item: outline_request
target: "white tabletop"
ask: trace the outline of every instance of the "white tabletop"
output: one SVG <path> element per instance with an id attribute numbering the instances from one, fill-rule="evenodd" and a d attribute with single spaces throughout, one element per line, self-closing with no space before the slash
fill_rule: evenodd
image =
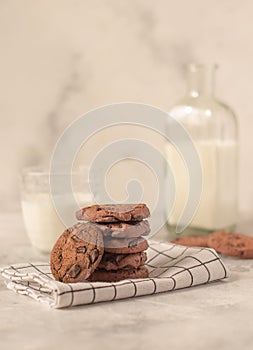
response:
<path id="1" fill-rule="evenodd" d="M 253 260 L 241 260 L 224 257 L 224 261 L 233 273 L 228 280 L 158 295 L 60 310 L 51 309 L 34 301 L 27 297 L 18 295 L 7 289 L 0 277 L 0 350 L 29 349 L 68 349 L 79 347 L 86 350 L 93 349 L 113 350 L 136 349 L 166 349 L 170 350 L 183 349 L 230 349 L 253 349 Z M 19 262 L 32 261 L 48 261 L 48 256 L 40 254 L 31 247 L 26 236 L 21 216 L 17 213 L 8 213 L 0 215 L 0 239 L 1 243 L 0 258 L 0 266 Z M 241 224 L 243 231 L 250 234 L 250 230 L 253 226 L 249 221 Z"/>

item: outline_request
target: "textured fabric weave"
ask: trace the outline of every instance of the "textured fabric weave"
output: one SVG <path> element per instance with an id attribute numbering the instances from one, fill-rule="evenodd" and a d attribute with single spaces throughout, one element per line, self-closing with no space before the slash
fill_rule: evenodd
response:
<path id="1" fill-rule="evenodd" d="M 186 247 L 168 243 L 163 243 L 152 241 L 147 252 L 148 258 L 146 265 L 149 270 L 149 278 L 139 279 L 129 279 L 114 283 L 102 282 L 87 282 L 67 284 L 55 281 L 51 273 L 49 263 L 23 263 L 5 267 L 0 269 L 0 271 L 6 283 L 8 288 L 20 294 L 27 295 L 40 302 L 55 308 L 62 308 L 77 305 L 92 304 L 104 301 L 110 301 L 171 291 L 203 284 L 228 277 L 228 271 L 216 251 L 208 248 L 198 248 Z"/>

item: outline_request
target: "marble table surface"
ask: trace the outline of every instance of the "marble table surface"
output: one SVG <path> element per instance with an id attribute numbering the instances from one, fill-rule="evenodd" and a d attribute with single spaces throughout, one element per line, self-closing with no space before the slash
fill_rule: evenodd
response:
<path id="1" fill-rule="evenodd" d="M 163 294 L 126 300 L 60 310 L 51 309 L 34 301 L 27 297 L 18 295 L 7 289 L 0 277 L 0 350 L 27 349 L 70 349 L 74 347 L 81 347 L 86 350 L 93 349 L 113 350 L 140 349 L 201 349 L 253 349 L 253 260 L 240 260 L 224 257 L 224 261 L 231 271 L 231 277 L 224 281 Z M 26 236 L 20 213 L 7 213 L 0 215 L 0 238 L 1 242 L 0 257 L 0 265 L 29 261 L 48 261 L 48 256 L 40 254 L 31 247 Z M 240 229 L 250 235 L 253 223 L 245 221 L 241 223 Z"/>

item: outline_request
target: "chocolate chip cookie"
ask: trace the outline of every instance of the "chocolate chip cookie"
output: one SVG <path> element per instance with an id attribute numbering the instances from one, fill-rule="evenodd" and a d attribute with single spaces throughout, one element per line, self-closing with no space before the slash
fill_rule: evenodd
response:
<path id="1" fill-rule="evenodd" d="M 118 254 L 131 254 L 141 252 L 147 249 L 148 248 L 148 244 L 147 240 L 141 237 L 137 237 L 139 238 L 108 238 L 104 239 L 104 248 L 105 252 L 109 253 Z"/>
<path id="2" fill-rule="evenodd" d="M 98 269 L 93 272 L 93 274 L 89 277 L 89 281 L 111 282 L 115 282 L 120 281 L 125 279 L 129 279 L 146 278 L 149 276 L 148 269 L 144 266 L 141 267 L 136 269 L 125 269 L 114 271 L 98 270 Z"/>
<path id="3" fill-rule="evenodd" d="M 82 220 L 94 222 L 116 222 L 120 221 L 124 222 L 135 221 L 140 221 L 150 216 L 149 208 L 144 204 L 106 204 L 104 205 L 94 205 L 83 208 L 76 213 L 77 220 Z"/>
<path id="4" fill-rule="evenodd" d="M 149 234 L 150 232 L 150 226 L 148 221 L 146 220 L 142 220 L 144 221 L 128 222 L 119 222 L 115 223 L 99 224 L 103 229 L 103 234 L 105 237 L 108 236 L 115 238 L 123 238 L 134 237 L 145 236 Z"/>
<path id="5" fill-rule="evenodd" d="M 208 237 L 208 246 L 215 249 L 218 252 L 225 255 L 237 257 L 247 259 L 253 259 L 253 237 L 248 236 L 240 233 L 230 232 L 219 231 L 211 234 Z"/>
<path id="6" fill-rule="evenodd" d="M 195 246 L 213 248 L 219 253 L 229 256 L 233 256 L 246 259 L 250 259 L 253 258 L 253 237 L 244 234 L 233 232 L 218 231 L 205 236 L 188 236 L 175 239 L 170 242 L 181 245 L 190 246 Z"/>
<path id="7" fill-rule="evenodd" d="M 118 254 L 104 253 L 103 257 L 98 266 L 98 269 L 102 270 L 101 269 L 109 271 L 110 270 L 132 269 L 137 268 L 144 265 L 145 261 L 147 260 L 147 256 L 145 252 L 139 252 L 141 253 L 127 254 Z"/>
<path id="8" fill-rule="evenodd" d="M 80 223 L 64 231 L 55 244 L 52 250 L 50 259 L 51 269 L 53 275 L 57 281 L 69 283 L 80 282 L 87 280 L 88 278 L 98 266 L 102 258 L 104 250 L 103 243 L 103 236 L 98 225 L 91 223 Z"/>

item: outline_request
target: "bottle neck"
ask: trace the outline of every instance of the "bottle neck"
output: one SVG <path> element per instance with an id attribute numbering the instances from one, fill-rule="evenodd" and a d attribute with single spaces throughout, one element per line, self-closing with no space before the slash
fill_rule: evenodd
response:
<path id="1" fill-rule="evenodd" d="M 186 66 L 187 87 L 188 85 L 187 94 L 194 98 L 196 98 L 200 96 L 214 96 L 214 86 L 215 72 L 217 67 L 218 66 L 214 65 L 194 64 L 190 64 Z"/>

